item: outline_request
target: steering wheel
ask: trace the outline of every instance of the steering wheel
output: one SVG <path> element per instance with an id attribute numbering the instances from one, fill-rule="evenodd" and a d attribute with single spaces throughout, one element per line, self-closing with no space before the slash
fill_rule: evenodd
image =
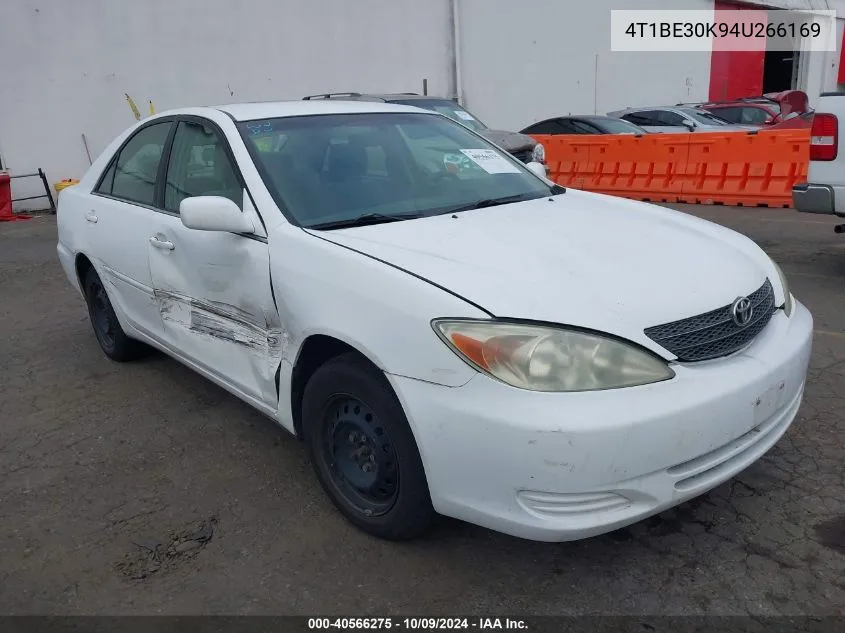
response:
<path id="1" fill-rule="evenodd" d="M 457 174 L 443 170 L 445 171 L 440 171 L 430 174 L 430 179 L 433 184 L 449 183 L 454 182 L 461 181 Z"/>

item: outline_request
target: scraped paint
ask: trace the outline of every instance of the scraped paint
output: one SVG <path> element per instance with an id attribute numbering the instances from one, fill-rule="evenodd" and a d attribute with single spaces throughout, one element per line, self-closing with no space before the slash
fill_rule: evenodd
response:
<path id="1" fill-rule="evenodd" d="M 155 293 L 162 319 L 170 323 L 184 328 L 192 332 L 226 341 L 255 350 L 265 360 L 273 360 L 277 364 L 285 350 L 289 339 L 288 333 L 277 327 L 270 327 L 264 315 L 256 315 L 239 307 L 220 302 L 204 301 L 178 293 L 156 289 Z"/>

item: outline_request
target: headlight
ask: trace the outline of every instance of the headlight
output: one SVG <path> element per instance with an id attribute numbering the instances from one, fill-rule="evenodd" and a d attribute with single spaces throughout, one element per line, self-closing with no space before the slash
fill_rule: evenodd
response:
<path id="1" fill-rule="evenodd" d="M 783 307 L 785 313 L 789 318 L 793 311 L 793 299 L 789 289 L 788 282 L 784 272 L 779 265 L 772 260 L 772 262 L 776 269 L 778 274 L 785 298 L 785 301 Z"/>
<path id="2" fill-rule="evenodd" d="M 484 321 L 463 321 L 437 320 L 432 323 L 435 330 L 458 355 L 475 368 L 512 386 L 533 391 L 556 392 L 573 392 L 610 389 L 642 385 L 670 379 L 675 375 L 665 361 L 645 350 L 615 339 L 595 334 L 560 328 Z"/>
<path id="3" fill-rule="evenodd" d="M 532 153 L 532 161 L 534 162 L 545 163 L 545 149 L 542 143 L 537 143 L 534 147 Z"/>

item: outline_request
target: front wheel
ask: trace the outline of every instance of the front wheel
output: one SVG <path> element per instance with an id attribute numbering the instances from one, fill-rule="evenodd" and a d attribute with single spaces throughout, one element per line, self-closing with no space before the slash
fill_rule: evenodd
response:
<path id="1" fill-rule="evenodd" d="M 421 459 L 404 411 L 383 374 L 356 354 L 346 354 L 330 360 L 316 371 L 307 384 L 303 396 L 303 427 L 305 438 L 318 479 L 335 505 L 354 525 L 375 536 L 393 540 L 407 540 L 420 536 L 429 529 L 435 516 Z"/>
<path id="2" fill-rule="evenodd" d="M 113 308 L 103 283 L 92 266 L 87 272 L 84 281 L 84 292 L 90 319 L 95 335 L 102 350 L 110 359 L 120 362 L 128 361 L 142 356 L 146 349 L 143 343 L 129 338 L 122 329 Z"/>

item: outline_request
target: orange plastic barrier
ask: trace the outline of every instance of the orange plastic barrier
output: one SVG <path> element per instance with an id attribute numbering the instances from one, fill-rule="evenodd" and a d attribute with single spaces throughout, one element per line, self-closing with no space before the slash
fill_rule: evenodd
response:
<path id="1" fill-rule="evenodd" d="M 652 134 L 640 137 L 621 135 L 583 135 L 535 136 L 545 146 L 550 175 L 557 183 L 576 188 L 641 200 L 750 206 L 791 207 L 791 192 L 793 185 L 806 179 L 809 156 L 809 129 L 736 133 Z"/>

